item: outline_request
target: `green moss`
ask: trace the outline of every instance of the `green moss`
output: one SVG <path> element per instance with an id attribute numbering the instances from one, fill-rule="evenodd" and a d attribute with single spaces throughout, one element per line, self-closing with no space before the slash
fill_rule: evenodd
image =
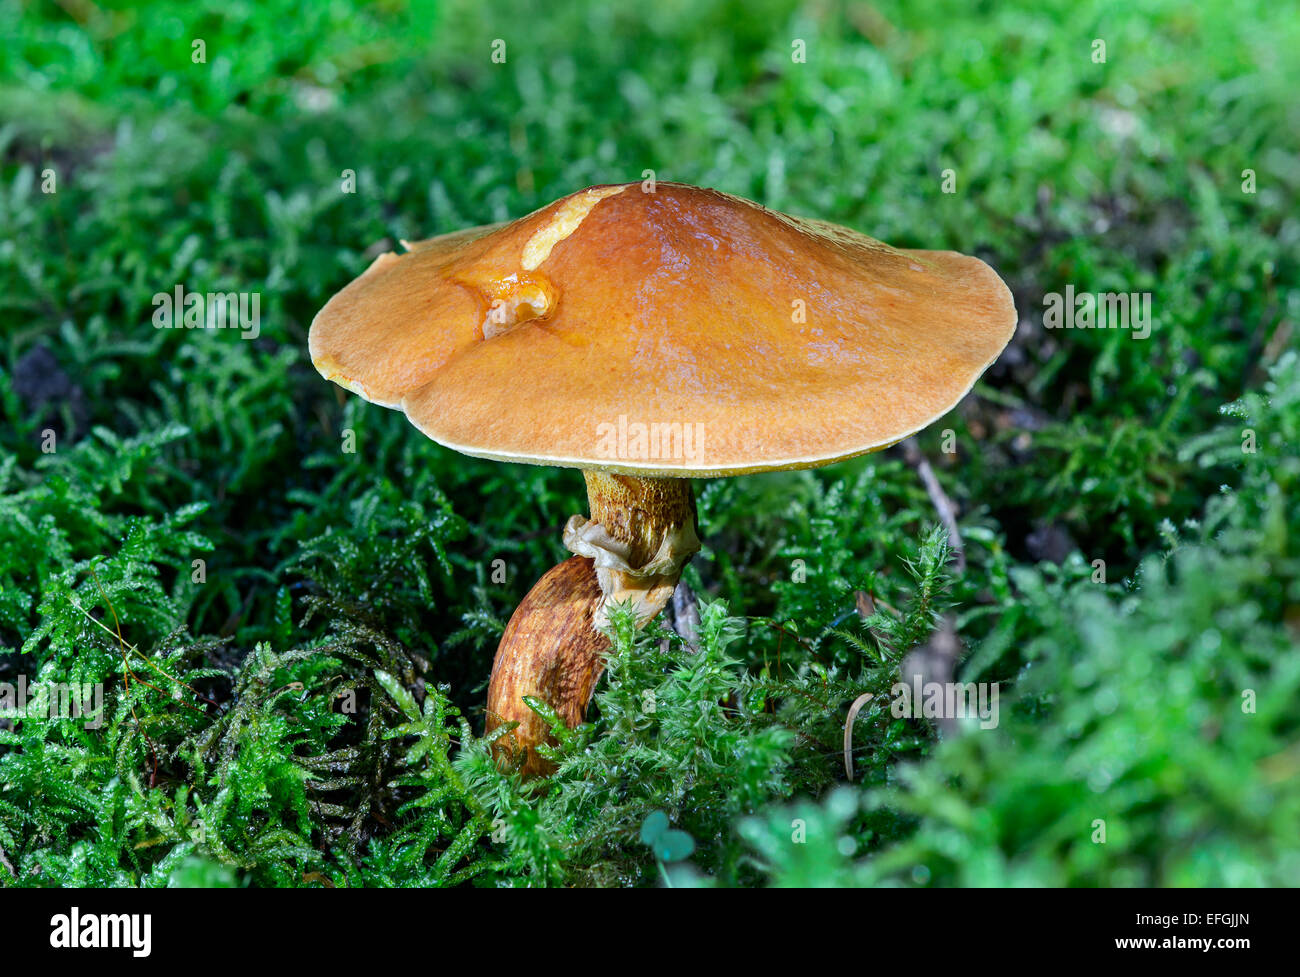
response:
<path id="1" fill-rule="evenodd" d="M 0 721 L 0 885 L 1237 884 L 1295 879 L 1297 660 L 1296 456 L 1300 403 L 1292 324 L 1300 313 L 1295 174 L 1298 22 L 1279 6 L 1053 3 L 983 9 L 945 0 L 834 6 L 671 1 L 654 5 L 481 3 L 95 5 L 76 21 L 60 6 L 0 1 L 16 40 L 0 50 L 0 681 L 101 683 L 104 723 L 32 717 Z M 562 556 L 557 528 L 586 502 L 578 473 L 464 459 L 425 440 L 398 415 L 337 392 L 313 371 L 304 351 L 311 315 L 382 246 L 524 213 L 584 184 L 641 179 L 644 170 L 850 225 L 901 246 L 952 248 L 983 256 L 1011 283 L 1023 321 L 1016 342 L 965 403 L 919 438 L 960 515 L 966 570 L 955 573 L 930 497 L 898 454 L 877 455 L 820 470 L 698 483 L 704 548 L 685 575 L 703 600 L 699 651 L 659 628 L 634 636 L 624 620 L 586 725 L 562 736 L 556 777 L 529 785 L 497 770 L 479 733 L 491 659 L 504 622 L 532 583 Z M 900 662 L 948 614 L 964 650 L 956 678 L 1002 684 L 1001 724 L 959 736 L 887 708 Z M 1065 288 L 1152 292 L 1157 323 L 1146 341 L 1120 331 L 1044 331 L 1043 295 Z M 261 336 L 152 327 L 154 293 L 185 289 L 260 293 Z M 682 845 L 695 842 L 690 858 L 661 860 L 641 834 L 649 818 Z M 853 785 L 844 779 L 843 726 L 850 702 L 873 694 L 854 724 Z"/>

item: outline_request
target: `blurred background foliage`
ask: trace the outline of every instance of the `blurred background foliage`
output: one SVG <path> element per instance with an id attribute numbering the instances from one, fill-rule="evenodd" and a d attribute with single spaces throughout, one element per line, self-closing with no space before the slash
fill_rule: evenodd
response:
<path id="1" fill-rule="evenodd" d="M 69 720 L 0 720 L 0 885 L 829 884 L 1256 884 L 1300 881 L 1298 486 L 1300 257 L 1300 22 L 1286 6 L 1259 2 L 663 2 L 651 5 L 433 2 L 0 3 L 0 679 L 104 681 L 108 717 L 99 731 Z M 667 632 L 623 633 L 587 726 L 565 737 L 557 776 L 529 786 L 496 771 L 479 736 L 490 661 L 503 624 L 531 583 L 562 556 L 557 529 L 586 503 L 577 472 L 477 462 L 428 443 L 404 419 L 322 382 L 306 357 L 306 328 L 323 302 L 393 243 L 520 215 L 587 184 L 641 180 L 645 170 L 857 228 L 899 246 L 958 249 L 987 259 L 1011 284 L 1021 317 L 1016 340 L 964 404 L 919 439 L 960 513 L 967 567 L 953 573 L 928 495 L 899 452 L 817 470 L 698 483 L 704 551 L 686 575 L 705 603 L 703 646 L 693 654 Z M 964 649 L 959 678 L 1004 683 L 1001 727 L 964 733 L 892 716 L 878 702 L 946 610 Z M 1117 331 L 1044 331 L 1042 296 L 1065 289 L 1153 293 L 1156 324 L 1147 341 Z M 190 291 L 259 291 L 261 336 L 153 329 L 151 296 L 180 284 Z M 639 832 L 656 811 L 696 840 L 691 858 L 661 865 Z M 853 785 L 839 752 L 848 704 L 868 690 L 878 698 L 856 718 Z"/>

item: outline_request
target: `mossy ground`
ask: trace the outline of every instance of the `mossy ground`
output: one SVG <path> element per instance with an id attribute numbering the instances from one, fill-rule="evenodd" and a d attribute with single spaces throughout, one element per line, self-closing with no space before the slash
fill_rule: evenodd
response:
<path id="1" fill-rule="evenodd" d="M 0 64 L 0 680 L 102 682 L 106 721 L 0 721 L 0 885 L 903 884 L 1239 885 L 1300 881 L 1300 363 L 1297 359 L 1300 23 L 1285 4 L 852 2 L 418 3 L 25 4 L 0 0 L 9 31 Z M 579 473 L 474 461 L 429 443 L 398 416 L 326 385 L 306 359 L 306 328 L 320 304 L 391 243 L 515 216 L 588 184 L 642 179 L 645 170 L 857 228 L 898 246 L 952 248 L 986 258 L 1011 283 L 1022 319 L 1013 345 L 963 405 L 919 440 L 960 510 L 966 570 L 953 574 L 933 504 L 897 452 L 804 472 L 701 482 L 697 491 L 705 548 L 686 575 L 704 602 L 700 651 L 623 628 L 588 726 L 566 736 L 560 773 L 528 787 L 494 769 L 477 734 L 495 640 L 520 596 L 559 557 L 558 527 L 584 504 Z M 885 700 L 902 658 L 949 614 L 963 649 L 959 679 L 1002 683 L 1000 726 L 959 735 L 891 714 Z M 1152 293 L 1156 323 L 1145 341 L 1120 330 L 1044 330 L 1043 295 L 1066 289 Z M 186 289 L 260 293 L 261 336 L 152 328 L 153 294 Z M 840 748 L 849 703 L 876 692 L 855 723 L 855 782 L 846 782 Z M 874 595 L 875 617 L 853 614 L 859 591 Z"/>

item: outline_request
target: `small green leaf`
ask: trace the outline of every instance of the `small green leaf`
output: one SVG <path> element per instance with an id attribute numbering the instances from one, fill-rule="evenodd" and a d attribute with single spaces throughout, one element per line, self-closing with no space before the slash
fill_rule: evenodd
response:
<path id="1" fill-rule="evenodd" d="M 641 842 L 653 848 L 656 842 L 669 828 L 669 819 L 663 811 L 655 811 L 646 817 L 641 827 L 640 836 Z"/>
<path id="2" fill-rule="evenodd" d="M 657 858 L 665 862 L 681 861 L 689 857 L 695 851 L 695 843 L 690 835 L 682 831 L 673 829 L 664 832 L 653 845 L 654 852 Z"/>

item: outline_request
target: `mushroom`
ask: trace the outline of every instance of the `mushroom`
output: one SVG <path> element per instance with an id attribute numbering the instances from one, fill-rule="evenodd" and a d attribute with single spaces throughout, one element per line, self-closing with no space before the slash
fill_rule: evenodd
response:
<path id="1" fill-rule="evenodd" d="M 1011 294 L 995 272 L 980 260 L 949 251 L 899 250 L 838 225 L 784 215 L 728 194 L 684 184 L 634 184 L 588 187 L 510 223 L 470 229 L 407 245 L 407 254 L 384 254 L 324 306 L 310 327 L 309 350 L 318 372 L 371 402 L 400 410 L 432 440 L 470 456 L 583 469 L 590 514 L 569 519 L 562 540 L 574 556 L 547 572 L 518 606 L 502 636 L 489 685 L 487 730 L 518 723 L 495 741 L 498 760 L 532 776 L 552 768 L 538 748 L 549 741 L 549 724 L 523 700 L 537 696 L 571 726 L 582 720 L 610 644 L 601 630 L 614 603 L 628 603 L 642 626 L 660 613 L 698 544 L 691 479 L 821 466 L 893 445 L 952 410 L 1007 344 L 1017 323 Z"/>

